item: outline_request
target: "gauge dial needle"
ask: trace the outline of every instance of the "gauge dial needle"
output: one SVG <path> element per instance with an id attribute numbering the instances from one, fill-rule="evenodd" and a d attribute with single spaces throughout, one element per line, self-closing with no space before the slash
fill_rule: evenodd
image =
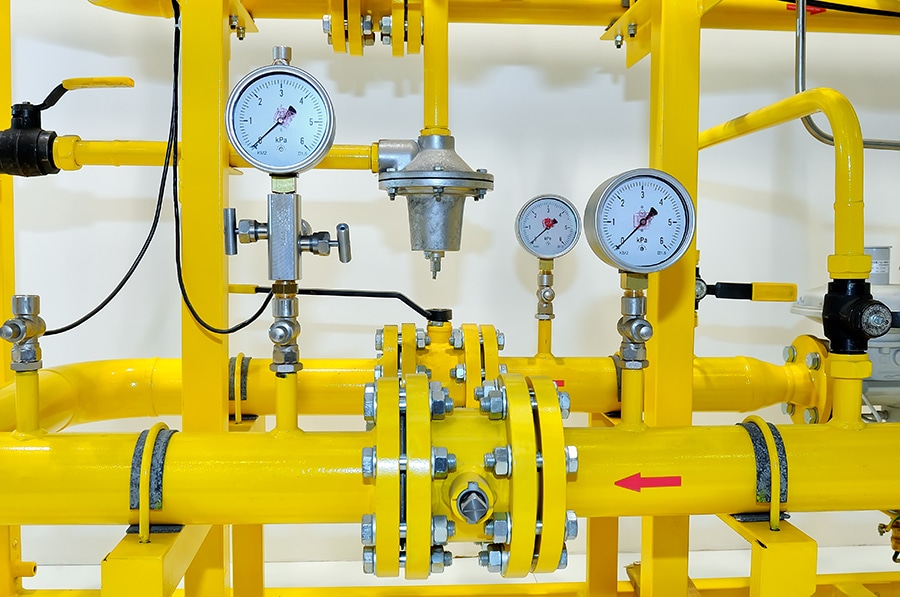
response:
<path id="1" fill-rule="evenodd" d="M 628 236 L 624 238 L 620 244 L 614 247 L 616 251 L 621 248 L 638 230 L 646 226 L 651 221 L 654 216 L 658 215 L 658 211 L 653 207 L 652 207 L 647 215 L 640 219 L 638 225 L 634 229 Z"/>
<path id="2" fill-rule="evenodd" d="M 288 117 L 296 114 L 296 110 L 293 106 L 289 106 L 285 114 L 276 119 L 276 121 L 264 134 L 260 136 L 256 142 L 251 145 L 251 148 L 255 149 L 262 141 L 265 137 L 273 131 L 278 126 L 283 124 Z"/>
<path id="3" fill-rule="evenodd" d="M 530 244 L 534 244 L 538 239 L 542 235 L 546 232 L 553 228 L 559 222 L 554 218 L 545 218 L 543 221 L 544 229 L 532 240 Z"/>

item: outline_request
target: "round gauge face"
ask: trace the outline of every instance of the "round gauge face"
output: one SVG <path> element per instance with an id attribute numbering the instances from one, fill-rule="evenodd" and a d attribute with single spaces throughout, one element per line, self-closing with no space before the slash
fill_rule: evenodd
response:
<path id="1" fill-rule="evenodd" d="M 596 189 L 586 206 L 587 238 L 594 253 L 607 263 L 624 271 L 638 273 L 650 273 L 660 271 L 674 263 L 687 251 L 693 237 L 695 222 L 695 214 L 692 201 L 685 188 L 673 177 L 659 170 L 645 168 L 633 170 L 607 180 Z"/>
<path id="2" fill-rule="evenodd" d="M 255 70 L 243 78 L 231 92 L 226 108 L 226 126 L 230 142 L 238 153 L 256 168 L 272 174 L 286 174 L 302 172 L 313 167 L 324 158 L 331 147 L 334 137 L 334 111 L 326 91 L 318 81 L 303 70 L 287 65 L 271 65 Z"/>
<path id="3" fill-rule="evenodd" d="M 566 254 L 576 245 L 581 233 L 581 222 L 580 215 L 571 202 L 559 195 L 539 195 L 526 203 L 520 210 L 516 219 L 516 235 L 521 245 L 530 253 L 541 259 L 552 259 Z"/>

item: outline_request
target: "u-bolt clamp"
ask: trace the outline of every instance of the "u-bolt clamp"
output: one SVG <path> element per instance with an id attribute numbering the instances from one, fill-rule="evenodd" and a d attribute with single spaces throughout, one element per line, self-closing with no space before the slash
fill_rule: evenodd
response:
<path id="1" fill-rule="evenodd" d="M 0 326 L 0 338 L 13 344 L 11 355 L 11 369 L 18 372 L 27 371 L 38 371 L 42 366 L 42 355 L 39 340 L 46 330 L 46 324 L 40 316 L 40 297 L 36 295 L 13 295 L 12 300 L 12 309 L 13 317 Z"/>

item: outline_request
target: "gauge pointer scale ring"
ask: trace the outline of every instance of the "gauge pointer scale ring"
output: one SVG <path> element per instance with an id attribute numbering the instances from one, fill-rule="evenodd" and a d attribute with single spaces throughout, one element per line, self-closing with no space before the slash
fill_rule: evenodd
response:
<path id="1" fill-rule="evenodd" d="M 256 142 L 251 145 L 251 148 L 257 148 L 260 143 L 277 127 L 280 125 L 289 125 L 290 121 L 297 112 L 293 106 L 289 106 L 285 112 L 277 117 L 275 123 L 262 135 L 258 138 Z"/>
<path id="2" fill-rule="evenodd" d="M 530 243 L 532 245 L 545 233 L 549 231 L 556 225 L 560 222 L 555 218 L 546 218 L 543 220 L 544 228 Z"/>

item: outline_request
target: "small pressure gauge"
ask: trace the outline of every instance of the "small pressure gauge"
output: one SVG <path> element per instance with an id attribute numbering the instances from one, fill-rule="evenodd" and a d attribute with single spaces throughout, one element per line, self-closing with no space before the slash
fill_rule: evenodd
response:
<path id="1" fill-rule="evenodd" d="M 609 264 L 623 271 L 637 273 L 651 273 L 661 271 L 674 263 L 686 252 L 692 240 L 695 226 L 695 213 L 691 198 L 682 184 L 669 174 L 655 169 L 642 168 L 629 171 L 609 179 L 600 185 L 591 196 L 585 211 L 586 235 L 590 246 L 596 255 Z"/>
<path id="2" fill-rule="evenodd" d="M 226 126 L 229 139 L 236 151 L 254 167 L 271 174 L 293 174 L 311 169 L 323 159 L 331 147 L 334 139 L 335 123 L 333 106 L 325 89 L 312 75 L 288 64 L 290 52 L 288 48 L 276 48 L 276 56 L 280 49 L 285 58 L 277 60 L 275 64 L 254 70 L 239 81 L 230 94 L 226 108 Z"/>
<path id="3" fill-rule="evenodd" d="M 574 247 L 581 235 L 581 220 L 578 212 L 572 203 L 562 196 L 548 194 L 535 197 L 528 201 L 520 210 L 516 218 L 515 227 L 517 239 L 526 251 L 541 259 L 553 259 L 566 254 Z"/>

